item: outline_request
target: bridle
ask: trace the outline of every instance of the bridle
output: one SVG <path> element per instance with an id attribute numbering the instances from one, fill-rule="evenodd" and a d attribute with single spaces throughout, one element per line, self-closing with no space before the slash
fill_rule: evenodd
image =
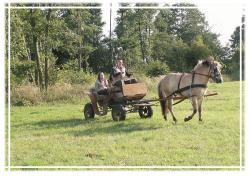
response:
<path id="1" fill-rule="evenodd" d="M 204 74 L 202 73 L 196 72 L 193 70 L 191 71 L 192 77 L 192 82 L 193 84 L 195 75 L 199 75 L 203 76 L 208 77 L 209 80 L 210 78 L 214 80 L 214 79 L 218 79 L 218 75 L 219 77 L 221 73 L 220 72 L 218 68 L 216 67 L 218 66 L 210 65 L 209 63 L 209 67 L 208 74 Z M 213 70 L 213 72 L 210 71 Z"/>
<path id="2" fill-rule="evenodd" d="M 209 78 L 212 78 L 211 75 L 204 74 L 193 71 L 192 72 L 193 74 L 205 76 Z"/>

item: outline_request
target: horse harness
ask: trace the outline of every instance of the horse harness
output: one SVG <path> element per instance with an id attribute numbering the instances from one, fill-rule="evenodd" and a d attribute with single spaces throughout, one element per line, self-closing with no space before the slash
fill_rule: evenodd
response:
<path id="1" fill-rule="evenodd" d="M 210 78 L 212 76 L 204 74 L 193 71 L 191 72 L 192 74 L 192 81 L 190 85 L 188 86 L 186 86 L 182 88 L 180 88 L 180 84 L 183 76 L 185 73 L 181 73 L 183 74 L 181 75 L 178 83 L 178 89 L 168 96 L 169 97 L 173 95 L 176 96 L 176 94 L 178 94 L 184 97 L 184 95 L 182 95 L 182 91 L 183 92 L 187 90 L 190 90 L 190 97 L 192 97 L 191 92 L 192 88 L 207 88 L 207 85 L 205 84 L 194 84 L 194 79 L 196 74 L 199 75 L 206 76 Z"/>

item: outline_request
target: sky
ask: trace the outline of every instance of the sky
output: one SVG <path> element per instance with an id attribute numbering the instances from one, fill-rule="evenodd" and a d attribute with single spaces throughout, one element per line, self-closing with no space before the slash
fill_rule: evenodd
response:
<path id="1" fill-rule="evenodd" d="M 209 2 L 202 0 L 195 0 L 189 1 L 191 0 L 185 2 L 194 3 L 198 7 L 201 12 L 205 14 L 205 17 L 208 22 L 210 28 L 212 32 L 213 32 L 220 35 L 219 39 L 222 45 L 224 46 L 228 43 L 230 38 L 236 27 L 240 25 L 241 23 L 241 19 L 243 12 L 243 7 L 244 3 L 240 0 L 236 1 L 236 0 L 227 1 L 219 0 L 221 1 L 211 0 Z M 109 30 L 110 8 L 110 3 L 104 3 L 102 4 L 103 16 L 103 20 L 106 24 L 103 29 L 106 36 L 109 36 Z M 116 24 L 115 20 L 116 16 L 116 12 L 119 7 L 119 3 L 117 2 L 124 2 L 124 1 L 119 0 L 115 2 L 112 2 L 112 30 L 114 29 Z M 164 2 L 169 4 L 173 4 L 177 2 L 176 0 L 166 0 L 164 1 L 158 0 L 153 1 L 161 3 Z M 128 1 L 128 0 L 126 2 L 136 2 L 132 1 Z M 141 2 L 149 2 L 145 0 Z M 136 1 L 137 2 L 141 1 Z"/>

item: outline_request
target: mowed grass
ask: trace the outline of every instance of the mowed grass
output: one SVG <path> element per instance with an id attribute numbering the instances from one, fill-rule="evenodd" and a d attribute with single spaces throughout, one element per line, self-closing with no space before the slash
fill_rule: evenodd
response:
<path id="1" fill-rule="evenodd" d="M 111 166 L 240 166 L 240 105 L 239 82 L 227 82 L 222 84 L 209 83 L 209 91 L 214 91 L 219 92 L 217 96 L 206 98 L 203 104 L 203 122 L 199 124 L 197 115 L 189 122 L 183 122 L 185 116 L 191 114 L 192 110 L 189 100 L 175 106 L 175 111 L 178 121 L 178 125 L 173 125 L 171 116 L 168 117 L 168 121 L 164 121 L 161 115 L 160 106 L 153 107 L 154 113 L 152 119 L 141 119 L 137 113 L 131 114 L 127 114 L 126 120 L 122 122 L 114 122 L 109 112 L 107 116 L 101 117 L 96 116 L 94 120 L 84 121 L 82 110 L 86 100 L 77 105 L 71 104 L 45 105 L 26 107 L 11 107 L 11 166 L 97 166 L 102 165 Z"/>

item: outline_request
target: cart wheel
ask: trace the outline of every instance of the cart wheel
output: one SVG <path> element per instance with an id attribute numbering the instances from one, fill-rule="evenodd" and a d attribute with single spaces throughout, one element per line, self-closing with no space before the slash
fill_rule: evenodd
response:
<path id="1" fill-rule="evenodd" d="M 84 116 L 86 120 L 89 119 L 95 118 L 94 117 L 95 115 L 93 107 L 91 103 L 87 103 L 84 108 Z"/>
<path id="2" fill-rule="evenodd" d="M 116 105 L 112 107 L 112 119 L 115 121 L 124 121 L 126 117 L 126 112 L 124 110 L 122 105 Z"/>
<path id="3" fill-rule="evenodd" d="M 151 118 L 153 114 L 153 110 L 151 106 L 140 106 L 139 109 L 139 114 L 141 118 Z"/>

